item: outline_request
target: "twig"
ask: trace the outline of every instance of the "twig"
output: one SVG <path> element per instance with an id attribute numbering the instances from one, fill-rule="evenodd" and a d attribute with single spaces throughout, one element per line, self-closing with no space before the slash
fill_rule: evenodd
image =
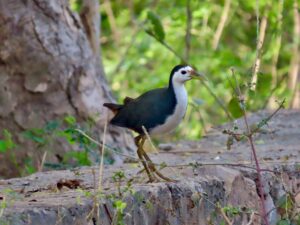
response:
<path id="1" fill-rule="evenodd" d="M 0 219 L 2 217 L 6 208 L 7 207 L 1 207 L 0 210 Z M 7 200 L 5 194 L 2 198 L 2 202 L 0 203 L 5 204 Z"/>
<path id="2" fill-rule="evenodd" d="M 209 85 L 205 83 L 205 81 L 200 80 L 200 81 L 205 88 L 207 89 L 210 94 L 224 111 L 226 114 L 229 120 L 231 120 L 233 119 L 229 112 L 220 99 L 217 97 L 209 86 Z M 155 39 L 162 45 L 175 55 L 178 59 L 180 59 L 182 63 L 187 64 L 189 64 L 189 62 L 187 61 L 180 55 L 171 47 L 164 41 L 161 41 L 157 39 L 154 35 L 149 32 L 148 32 L 145 30 L 144 30 L 148 35 Z"/>
<path id="3" fill-rule="evenodd" d="M 107 119 L 104 125 L 104 129 L 103 136 L 102 145 L 100 153 L 101 153 L 101 157 L 99 169 L 99 174 L 98 189 L 99 194 L 101 191 L 103 175 L 103 168 L 104 158 L 105 144 L 107 128 Z"/>
<path id="4" fill-rule="evenodd" d="M 198 163 L 194 166 L 212 166 L 217 165 L 226 166 L 230 166 L 243 167 L 256 170 L 257 169 L 246 165 L 251 165 L 251 163 L 250 162 L 246 162 L 244 163 L 240 163 L 236 164 L 232 163 Z M 124 154 L 110 147 L 106 144 L 103 146 L 107 147 L 107 149 L 121 156 L 129 158 L 135 161 L 136 162 L 141 162 L 143 161 L 133 156 Z M 102 143 L 99 142 L 92 138 L 82 131 L 78 129 L 75 129 L 75 130 L 91 141 L 99 146 L 102 146 Z M 300 161 L 287 162 L 285 161 L 271 161 L 266 163 L 286 164 L 288 163 L 291 164 L 300 163 Z M 165 167 L 189 167 L 194 165 L 191 163 L 187 164 L 184 164 L 168 165 Z M 264 171 L 276 173 L 277 172 L 272 170 L 266 169 L 261 169 L 261 171 Z M 154 163 L 155 166 L 160 166 L 161 164 Z"/>
<path id="5" fill-rule="evenodd" d="M 113 34 L 114 40 L 117 44 L 119 41 L 119 32 L 117 27 L 115 18 L 112 8 L 110 0 L 104 0 L 104 2 L 103 7 L 108 17 L 109 23 Z"/>
<path id="6" fill-rule="evenodd" d="M 256 57 L 252 72 L 252 79 L 251 84 L 252 82 L 251 89 L 254 90 L 255 90 L 257 81 L 257 75 L 260 68 L 261 56 L 261 52 L 263 45 L 266 31 L 267 25 L 267 17 L 265 16 L 263 16 L 260 26 L 259 25 L 259 11 L 258 9 L 259 5 L 257 1 L 257 13 L 256 11 L 257 17 L 257 27 L 259 27 L 259 32 L 257 36 L 256 51 Z"/>
<path id="7" fill-rule="evenodd" d="M 99 43 L 100 31 L 100 15 L 98 10 L 99 8 L 99 1 L 91 0 L 86 0 L 82 1 L 82 8 L 80 12 L 80 15 L 81 21 L 83 25 L 91 47 L 95 56 L 99 57 L 100 47 Z"/>
<path id="8" fill-rule="evenodd" d="M 227 224 L 228 225 L 233 225 L 233 222 L 229 221 L 231 220 L 229 219 L 224 211 L 224 209 L 218 204 L 217 206 L 222 216 L 225 220 Z"/>
<path id="9" fill-rule="evenodd" d="M 149 161 L 139 159 L 135 157 L 130 155 L 124 154 L 120 152 L 106 144 L 102 142 L 99 142 L 94 139 L 81 130 L 79 129 L 75 129 L 73 130 L 79 133 L 97 145 L 103 147 L 101 148 L 105 147 L 111 151 L 117 154 L 118 155 L 134 160 L 136 162 L 146 162 L 146 163 Z M 152 163 L 156 166 L 160 166 L 162 164 L 158 164 Z"/>
<path id="10" fill-rule="evenodd" d="M 150 144 L 153 150 L 157 153 L 159 153 L 159 152 L 153 143 L 151 139 L 149 134 L 144 126 L 142 126 L 143 132 L 145 133 L 146 137 Z"/>
<path id="11" fill-rule="evenodd" d="M 138 34 L 140 31 L 140 29 L 138 28 L 136 28 L 133 33 L 131 39 L 131 40 L 129 44 L 124 52 L 121 57 L 121 59 L 115 68 L 113 73 L 111 74 L 117 74 L 120 70 L 123 65 L 128 54 L 130 49 L 131 49 L 134 44 L 136 40 L 136 38 Z"/>
<path id="12" fill-rule="evenodd" d="M 273 84 L 276 84 L 277 80 L 277 65 L 280 51 L 282 38 L 282 17 L 284 0 L 281 0 L 277 3 L 279 4 L 277 18 L 278 23 L 277 24 L 277 30 L 278 32 L 276 36 L 274 47 L 274 53 L 272 59 L 272 72 Z"/>
<path id="13" fill-rule="evenodd" d="M 285 99 L 282 101 L 281 101 L 277 109 L 273 112 L 267 117 L 263 119 L 253 128 L 251 128 L 251 135 L 253 135 L 258 132 L 264 126 L 268 124 L 268 123 L 279 111 L 280 110 L 284 108 L 285 100 Z M 242 138 L 249 135 L 249 133 L 237 133 L 232 131 L 228 129 L 224 130 L 223 129 L 223 133 L 231 136 L 237 141 L 243 140 L 242 139 Z"/>
<path id="14" fill-rule="evenodd" d="M 231 2 L 231 0 L 226 0 L 225 3 L 219 23 L 213 39 L 212 46 L 214 50 L 216 50 L 218 46 L 221 36 L 227 20 L 228 18 Z"/>
<path id="15" fill-rule="evenodd" d="M 87 216 L 88 219 L 92 219 L 95 225 L 97 225 L 100 217 L 99 212 L 100 214 L 99 206 L 100 208 L 99 200 L 99 196 L 101 193 L 102 189 L 103 171 L 104 157 L 104 153 L 105 149 L 104 149 L 106 137 L 107 129 L 107 119 L 104 125 L 103 138 L 102 143 L 104 143 L 100 146 L 99 144 L 100 150 L 100 155 L 101 155 L 99 168 L 99 172 L 98 187 L 96 185 L 96 176 L 95 171 L 96 170 L 92 169 L 94 188 L 93 201 L 93 207 Z M 87 135 L 83 135 L 86 137 L 87 137 Z M 93 215 L 93 219 L 92 217 Z"/>
<path id="16" fill-rule="evenodd" d="M 45 151 L 42 158 L 41 162 L 38 168 L 38 170 L 40 173 L 43 169 L 44 165 L 47 155 L 47 151 Z"/>
<path id="17" fill-rule="evenodd" d="M 185 44 L 185 60 L 188 61 L 189 61 L 190 50 L 191 44 L 191 35 L 192 21 L 192 17 L 191 2 L 190 0 L 186 0 L 186 16 L 187 14 L 186 27 Z"/>
<path id="18" fill-rule="evenodd" d="M 238 82 L 237 84 L 236 82 L 238 94 L 241 107 L 243 112 L 243 116 L 248 135 L 247 136 L 249 142 L 251 147 L 252 152 L 255 162 L 258 179 L 258 183 L 259 195 L 261 201 L 262 209 L 262 215 L 261 215 L 266 225 L 269 225 L 269 221 L 268 221 L 265 203 L 264 193 L 262 179 L 261 170 L 260 166 L 256 152 L 255 146 L 253 140 L 253 133 L 252 133 L 249 125 L 246 111 L 245 106 L 245 100 L 242 96 L 242 94 Z M 232 74 L 237 82 L 237 80 L 235 76 L 234 70 L 232 68 Z"/>
<path id="19" fill-rule="evenodd" d="M 249 222 L 245 225 L 250 225 L 254 222 L 255 216 L 255 212 L 252 212 L 250 218 Z"/>
<path id="20" fill-rule="evenodd" d="M 230 121 L 234 120 L 233 119 L 233 118 L 225 106 L 222 102 L 215 94 L 205 81 L 200 80 L 202 84 L 208 91 L 213 97 L 219 105 L 223 110 L 227 116 Z"/>
<path id="21" fill-rule="evenodd" d="M 243 163 L 196 163 L 182 164 L 172 165 L 168 165 L 165 167 L 172 168 L 191 167 L 209 166 L 222 166 L 239 167 L 254 170 L 256 170 L 256 168 L 251 166 L 246 166 L 248 165 L 252 165 L 252 163 L 250 162 L 247 162 Z M 268 172 L 276 174 L 279 172 L 269 169 L 261 169 L 261 171 Z M 271 163 L 275 163 L 275 162 L 268 162 Z M 293 163 L 295 163 L 294 161 Z"/>
<path id="22" fill-rule="evenodd" d="M 73 130 L 79 133 L 91 141 L 99 146 L 104 146 L 110 150 L 111 151 L 121 156 L 122 156 L 136 160 L 138 160 L 138 159 L 132 156 L 124 154 L 118 151 L 114 148 L 106 144 L 104 144 L 101 142 L 99 142 L 94 139 L 81 130 L 79 129 L 75 129 Z"/>
<path id="23" fill-rule="evenodd" d="M 285 75 L 283 75 L 277 83 L 275 87 L 270 90 L 272 91 L 270 91 L 268 96 L 265 101 L 262 107 L 263 109 L 266 108 L 266 107 L 274 93 L 280 86 L 281 88 L 281 85 L 285 79 L 288 77 Z"/>
<path id="24" fill-rule="evenodd" d="M 288 83 L 289 89 L 293 90 L 293 96 L 290 104 L 290 108 L 299 108 L 300 106 L 300 96 L 299 89 L 297 86 L 297 82 L 299 70 L 300 70 L 299 61 L 300 56 L 299 51 L 299 46 L 300 26 L 300 17 L 298 9 L 298 1 L 296 0 L 294 2 L 293 8 L 294 16 L 294 33 L 293 38 L 294 36 L 293 45 L 293 52 L 290 64 L 289 79 L 289 85 Z"/>
<path id="25" fill-rule="evenodd" d="M 278 1 L 278 5 L 277 22 L 278 20 L 277 27 L 276 31 L 277 29 L 275 40 L 273 45 L 274 51 L 274 53 L 272 57 L 272 64 L 271 68 L 272 80 L 272 86 L 278 87 L 278 76 L 277 67 L 280 50 L 281 46 L 282 38 L 282 20 L 284 0 L 280 0 Z M 273 93 L 275 93 L 271 91 L 268 98 L 266 99 L 267 103 L 269 106 L 269 108 L 274 108 L 274 98 Z M 274 90 L 274 89 L 275 88 L 271 89 Z M 265 108 L 265 107 L 266 106 L 262 107 Z"/>
<path id="26" fill-rule="evenodd" d="M 277 109 L 270 115 L 265 119 L 263 119 L 261 123 L 259 123 L 255 129 L 251 130 L 252 135 L 258 131 L 259 131 L 260 127 L 261 128 L 269 122 L 279 111 L 280 110 L 284 108 L 285 100 L 285 98 L 279 105 Z"/>

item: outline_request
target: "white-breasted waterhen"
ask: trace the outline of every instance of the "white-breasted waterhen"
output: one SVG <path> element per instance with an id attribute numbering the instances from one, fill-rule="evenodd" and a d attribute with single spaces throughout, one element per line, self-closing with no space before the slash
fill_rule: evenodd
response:
<path id="1" fill-rule="evenodd" d="M 149 177 L 150 182 L 155 181 L 156 175 L 162 179 L 168 181 L 172 181 L 172 179 L 167 178 L 158 171 L 149 157 L 144 150 L 143 146 L 146 139 L 145 128 L 150 136 L 154 135 L 167 133 L 173 130 L 182 120 L 185 114 L 188 102 L 188 96 L 184 84 L 185 82 L 194 78 L 200 78 L 203 76 L 196 72 L 192 67 L 184 65 L 176 65 L 171 72 L 168 87 L 148 91 L 135 99 L 127 97 L 124 99 L 123 104 L 105 103 L 103 105 L 111 110 L 116 114 L 109 123 L 114 125 L 131 129 L 140 134 L 135 138 L 135 142 L 138 148 L 137 153 Z"/>

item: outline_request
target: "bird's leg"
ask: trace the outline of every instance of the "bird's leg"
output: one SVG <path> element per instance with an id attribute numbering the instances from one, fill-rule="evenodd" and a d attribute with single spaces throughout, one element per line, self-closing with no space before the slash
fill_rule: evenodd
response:
<path id="1" fill-rule="evenodd" d="M 143 151 L 144 157 L 147 161 L 149 165 L 149 169 L 154 172 L 157 176 L 166 181 L 171 182 L 176 181 L 165 176 L 157 170 L 153 162 L 148 155 L 147 155 L 145 151 Z"/>
<path id="2" fill-rule="evenodd" d="M 146 137 L 144 136 L 142 137 L 141 138 L 141 152 L 143 155 L 146 161 L 147 161 L 148 167 L 152 173 L 153 171 L 157 176 L 166 181 L 170 182 L 174 181 L 176 181 L 165 176 L 157 170 L 152 160 L 151 159 L 143 149 L 144 141 L 145 143 Z"/>
<path id="3" fill-rule="evenodd" d="M 149 168 L 144 158 L 143 157 L 144 154 L 142 153 L 144 152 L 143 147 L 144 142 L 142 141 L 143 139 L 142 135 L 137 136 L 135 139 L 134 139 L 138 149 L 137 148 L 137 152 L 139 159 L 140 159 L 149 178 L 149 182 L 153 182 L 155 180 L 153 176 L 153 175 L 149 169 Z"/>

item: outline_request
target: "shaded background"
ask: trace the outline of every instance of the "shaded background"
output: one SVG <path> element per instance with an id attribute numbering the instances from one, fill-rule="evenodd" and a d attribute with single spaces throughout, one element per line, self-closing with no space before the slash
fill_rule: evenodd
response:
<path id="1" fill-rule="evenodd" d="M 252 112 L 279 107 L 277 102 L 286 99 L 286 108 L 300 108 L 299 75 L 299 55 L 300 27 L 299 4 L 297 0 L 275 1 L 259 0 L 253 1 L 213 0 L 207 1 L 181 0 L 173 1 L 163 0 L 159 1 L 125 0 L 112 1 L 106 0 L 61 0 L 57 1 L 39 0 L 2 0 L 0 6 L 0 97 L 0 177 L 8 177 L 21 176 L 49 169 L 64 169 L 92 165 L 100 162 L 99 145 L 78 131 L 78 129 L 98 141 L 103 140 L 104 126 L 111 115 L 109 111 L 102 106 L 104 102 L 122 101 L 125 96 L 136 97 L 150 89 L 167 86 L 171 69 L 177 64 L 184 63 L 194 66 L 199 71 L 205 73 L 210 81 L 204 83 L 197 80 L 186 83 L 190 98 L 188 110 L 184 120 L 174 133 L 155 139 L 155 143 L 183 140 L 200 140 L 210 127 L 232 121 L 242 115 L 241 99 L 245 100 L 246 111 Z M 108 125 L 106 140 L 105 164 L 121 163 L 129 155 L 135 155 L 135 148 L 132 134 L 124 129 Z M 237 97 L 236 90 L 237 85 L 241 87 L 242 95 Z"/>
<path id="2" fill-rule="evenodd" d="M 299 108 L 299 42 L 300 38 L 299 7 L 297 1 L 271 1 L 267 0 L 251 1 L 201 1 L 185 0 L 169 1 L 165 0 L 157 1 L 139 1 L 135 0 L 121 1 L 112 1 L 104 0 L 101 5 L 102 31 L 101 44 L 103 52 L 103 59 L 105 71 L 113 91 L 119 102 L 126 96 L 136 97 L 147 90 L 157 87 L 165 86 L 168 81 L 169 72 L 173 66 L 185 60 L 202 72 L 209 78 L 211 91 L 218 97 L 233 118 L 240 116 L 238 104 L 235 98 L 229 79 L 232 79 L 230 68 L 234 68 L 247 100 L 247 110 L 252 111 L 277 107 L 276 101 L 286 98 L 287 102 L 286 106 L 290 108 Z M 208 127 L 228 121 L 228 117 L 225 112 L 205 87 L 196 80 L 187 84 L 190 100 L 187 115 L 175 134 L 165 138 L 169 140 L 184 139 L 200 139 Z M 256 88 L 252 87 L 256 83 Z"/>

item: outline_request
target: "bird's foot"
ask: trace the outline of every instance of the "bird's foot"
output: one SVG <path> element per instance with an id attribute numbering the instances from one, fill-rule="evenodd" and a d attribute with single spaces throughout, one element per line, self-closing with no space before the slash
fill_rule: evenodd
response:
<path id="1" fill-rule="evenodd" d="M 151 174 L 150 176 L 147 172 L 148 177 L 148 181 L 146 181 L 146 183 L 150 183 L 167 182 L 176 182 L 178 181 L 167 177 L 166 177 L 156 170 L 155 171 L 150 167 L 149 166 L 150 174 Z M 141 170 L 136 173 L 139 174 L 140 174 L 147 171 L 144 169 Z"/>
<path id="2" fill-rule="evenodd" d="M 171 182 L 176 182 L 177 180 L 172 179 L 165 176 L 160 172 L 156 169 L 155 165 L 151 162 L 149 162 L 149 166 L 148 166 L 151 172 L 154 173 L 160 178 L 164 181 Z"/>

